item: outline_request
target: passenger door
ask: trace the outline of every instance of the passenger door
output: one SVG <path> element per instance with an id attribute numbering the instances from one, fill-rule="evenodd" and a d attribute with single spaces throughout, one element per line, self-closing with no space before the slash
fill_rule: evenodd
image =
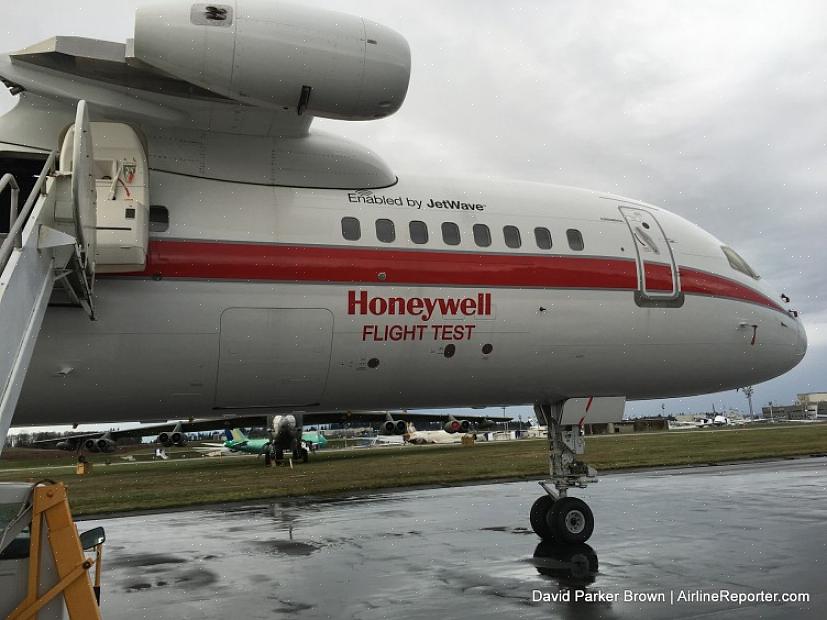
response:
<path id="1" fill-rule="evenodd" d="M 632 207 L 623 206 L 619 208 L 628 226 L 633 239 L 636 255 L 638 278 L 638 300 L 667 301 L 680 299 L 680 283 L 677 267 L 671 246 L 663 229 L 653 213 L 647 210 Z"/>

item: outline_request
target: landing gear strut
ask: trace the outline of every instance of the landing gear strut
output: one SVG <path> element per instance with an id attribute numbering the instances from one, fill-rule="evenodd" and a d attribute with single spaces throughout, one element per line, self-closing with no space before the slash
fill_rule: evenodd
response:
<path id="1" fill-rule="evenodd" d="M 582 543 L 589 539 L 594 529 L 594 517 L 587 504 L 578 498 L 567 497 L 569 487 L 584 488 L 590 483 L 598 481 L 596 469 L 576 459 L 584 452 L 585 444 L 580 426 L 562 424 L 563 403 L 534 405 L 538 420 L 545 420 L 548 428 L 550 478 L 539 483 L 546 493 L 533 503 L 530 514 L 531 527 L 544 540 L 555 540 L 566 543 Z"/>

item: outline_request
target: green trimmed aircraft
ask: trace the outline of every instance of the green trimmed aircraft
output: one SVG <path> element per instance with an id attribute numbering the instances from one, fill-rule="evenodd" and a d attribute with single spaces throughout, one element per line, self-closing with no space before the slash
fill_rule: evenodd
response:
<path id="1" fill-rule="evenodd" d="M 272 440 L 268 438 L 249 438 L 238 428 L 225 430 L 227 438 L 222 444 L 204 444 L 212 450 L 211 454 L 226 450 L 230 452 L 259 455 L 272 455 Z M 314 447 L 324 447 L 327 443 L 327 439 L 317 431 L 301 433 L 301 441 L 306 447 L 301 449 L 303 460 L 307 462 L 307 448 Z"/>

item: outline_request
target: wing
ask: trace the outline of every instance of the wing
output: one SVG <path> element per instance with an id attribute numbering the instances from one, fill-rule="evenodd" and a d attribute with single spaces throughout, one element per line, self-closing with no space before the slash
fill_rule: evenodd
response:
<path id="1" fill-rule="evenodd" d="M 163 423 L 145 425 L 131 429 L 103 431 L 86 433 L 32 442 L 33 447 L 46 448 L 53 447 L 60 443 L 65 442 L 71 445 L 73 450 L 79 444 L 88 439 L 97 439 L 107 435 L 111 440 L 116 441 L 120 438 L 133 437 L 147 437 L 167 432 L 179 431 L 185 433 L 194 433 L 208 431 L 220 431 L 235 427 L 268 427 L 268 417 L 263 415 L 232 418 L 215 418 L 184 421 L 171 421 Z"/>
<path id="2" fill-rule="evenodd" d="M 118 431 L 119 436 L 150 436 L 165 431 L 177 430 L 184 433 L 193 433 L 211 431 L 223 431 L 238 427 L 249 428 L 247 427 L 262 428 L 268 427 L 268 415 L 253 415 L 251 416 L 229 417 L 196 419 L 185 421 L 172 421 L 161 424 L 145 426 L 125 431 Z"/>
<path id="3" fill-rule="evenodd" d="M 303 416 L 305 426 L 315 424 L 364 422 L 371 423 L 386 421 L 390 415 L 392 419 L 417 422 L 447 422 L 457 418 L 481 425 L 504 423 L 511 420 L 511 416 L 469 415 L 464 414 L 458 415 L 444 413 L 399 411 L 348 411 L 344 412 L 325 413 L 305 412 Z"/>
<path id="4" fill-rule="evenodd" d="M 69 449 L 76 449 L 77 446 L 84 441 L 91 438 L 96 439 L 102 437 L 104 433 L 102 432 L 95 432 L 93 433 L 88 433 L 55 438 L 35 441 L 31 443 L 31 447 L 38 448 L 47 449 L 56 447 L 58 443 L 65 443 L 72 447 Z"/>

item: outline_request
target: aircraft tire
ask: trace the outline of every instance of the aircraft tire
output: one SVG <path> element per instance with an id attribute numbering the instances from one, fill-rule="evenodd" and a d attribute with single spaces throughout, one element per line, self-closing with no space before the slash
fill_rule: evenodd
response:
<path id="1" fill-rule="evenodd" d="M 284 458 L 284 452 L 282 448 L 277 447 L 275 450 L 275 460 L 276 464 L 279 464 L 283 462 Z"/>
<path id="2" fill-rule="evenodd" d="M 530 511 L 530 523 L 533 530 L 541 539 L 550 541 L 554 539 L 553 531 L 550 525 L 550 520 L 551 512 L 555 503 L 554 499 L 550 495 L 546 494 L 537 499 L 533 504 Z"/>
<path id="3" fill-rule="evenodd" d="M 578 544 L 583 543 L 589 539 L 594 529 L 594 519 L 592 511 L 584 501 L 575 497 L 564 497 L 555 502 L 548 518 L 548 523 L 555 539 L 570 544 Z"/>
<path id="4" fill-rule="evenodd" d="M 302 448 L 301 451 L 301 458 L 303 463 L 305 463 L 305 464 L 309 462 L 309 452 L 306 448 Z"/>

